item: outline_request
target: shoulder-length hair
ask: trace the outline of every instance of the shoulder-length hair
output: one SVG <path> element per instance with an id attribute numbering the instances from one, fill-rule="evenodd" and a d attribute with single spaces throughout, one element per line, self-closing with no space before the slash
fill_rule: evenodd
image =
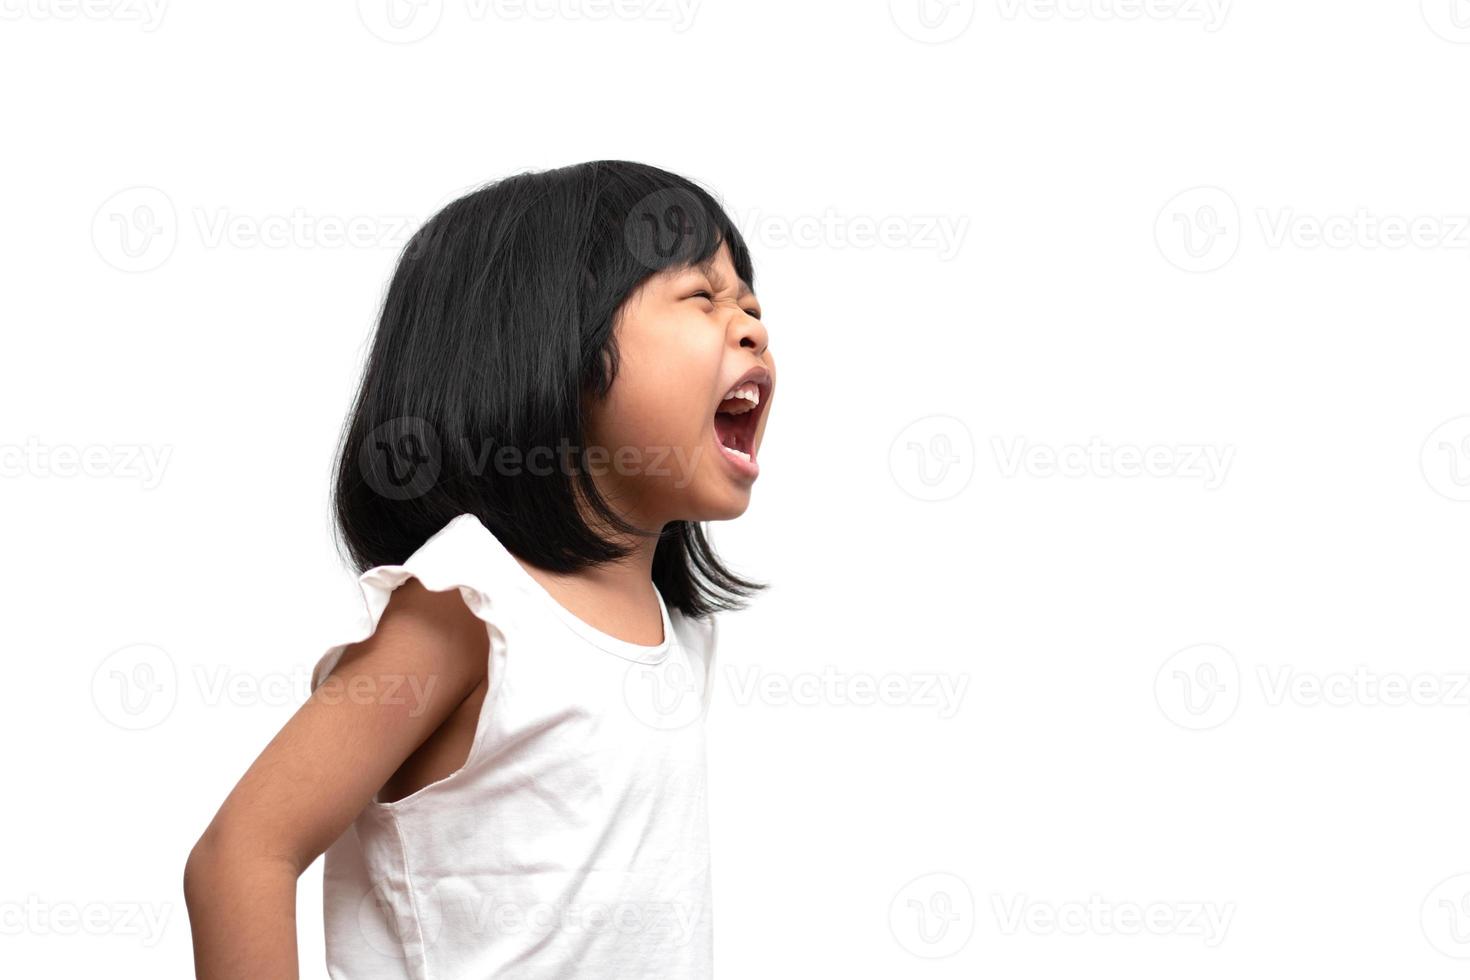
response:
<path id="1" fill-rule="evenodd" d="M 479 188 L 442 208 L 406 244 L 387 291 L 358 391 L 339 444 L 332 503 L 339 538 L 359 572 L 378 565 L 401 563 L 453 517 L 473 513 L 517 558 L 561 573 L 623 557 L 630 550 L 602 537 L 591 524 L 625 534 L 658 534 L 652 577 L 668 605 L 692 617 L 739 607 L 765 585 L 736 576 L 719 561 L 700 523 L 679 521 L 649 533 L 628 525 L 599 493 L 588 471 L 582 397 L 604 397 L 619 369 L 614 322 L 622 302 L 647 279 L 665 269 L 707 262 L 727 242 L 737 275 L 754 286 L 750 254 L 735 224 L 710 194 L 685 178 L 651 166 L 625 161 L 596 161 L 545 171 L 518 174 Z M 538 447 L 558 465 L 505 465 L 508 460 L 528 461 Z M 577 503 L 579 497 L 593 517 L 590 525 Z"/>

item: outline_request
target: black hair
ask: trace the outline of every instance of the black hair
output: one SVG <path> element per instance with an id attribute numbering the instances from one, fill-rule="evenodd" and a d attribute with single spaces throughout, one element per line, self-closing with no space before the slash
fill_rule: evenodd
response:
<path id="1" fill-rule="evenodd" d="M 683 177 L 640 163 L 607 160 L 514 175 L 473 190 L 442 208 L 407 242 L 391 279 L 357 394 L 339 445 L 332 505 L 340 538 L 359 573 L 380 564 L 400 564 L 454 516 L 472 513 L 518 558 L 542 568 L 565 573 L 625 556 L 629 550 L 601 536 L 584 516 L 579 499 L 598 525 L 623 534 L 647 534 L 625 522 L 599 493 L 586 466 L 584 397 L 605 397 L 618 373 L 615 318 L 622 301 L 659 271 L 708 262 L 725 242 L 739 277 L 755 288 L 751 258 L 739 230 L 710 193 Z M 675 521 L 657 532 L 652 578 L 668 605 L 692 617 L 740 607 L 765 585 L 736 576 L 721 563 L 699 522 Z M 540 447 L 577 465 L 530 466 L 531 451 Z M 526 466 L 496 465 L 510 458 L 528 461 Z"/>

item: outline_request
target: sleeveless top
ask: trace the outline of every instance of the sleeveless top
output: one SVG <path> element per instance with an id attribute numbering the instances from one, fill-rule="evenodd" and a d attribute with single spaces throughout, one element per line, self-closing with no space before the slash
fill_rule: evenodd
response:
<path id="1" fill-rule="evenodd" d="M 328 649 L 312 670 L 314 692 L 350 645 L 373 634 L 393 590 L 412 576 L 433 592 L 456 588 L 489 633 L 488 686 L 466 761 L 460 769 L 395 802 L 381 802 L 376 794 L 325 853 L 323 892 L 327 967 L 333 980 L 488 980 L 492 978 L 618 978 L 704 980 L 712 975 L 710 880 L 704 732 L 717 632 L 714 618 L 692 618 L 669 610 L 660 594 L 664 641 L 655 647 L 627 643 L 593 628 L 557 602 L 473 514 L 457 516 L 402 564 L 376 566 L 358 578 L 369 616 L 356 638 Z"/>

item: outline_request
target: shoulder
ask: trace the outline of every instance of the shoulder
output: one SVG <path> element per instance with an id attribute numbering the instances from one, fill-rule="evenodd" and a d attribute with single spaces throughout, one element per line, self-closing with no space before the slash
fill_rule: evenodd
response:
<path id="1" fill-rule="evenodd" d="M 483 630 L 483 623 L 472 611 L 459 587 L 432 589 L 417 577 L 410 576 L 392 590 L 378 627 L 378 633 L 409 633 L 421 640 L 448 640 L 475 635 Z"/>
<path id="2" fill-rule="evenodd" d="M 415 577 L 407 577 L 391 591 L 374 630 L 366 638 L 341 646 L 319 683 L 327 687 L 335 677 L 339 683 L 352 683 L 352 678 L 363 674 L 379 679 L 395 676 L 405 678 L 434 678 L 440 692 L 454 700 L 470 692 L 485 676 L 489 638 L 482 621 L 472 612 L 458 587 L 436 592 Z"/>
<path id="3" fill-rule="evenodd" d="M 313 669 L 312 689 L 333 673 L 340 675 L 370 659 L 373 672 L 432 673 L 444 684 L 472 683 L 484 675 L 488 645 L 487 623 L 504 589 L 505 577 L 495 572 L 482 526 L 469 514 L 450 521 L 399 564 L 376 565 L 359 575 L 358 584 L 367 615 L 353 637 L 328 649 Z"/>

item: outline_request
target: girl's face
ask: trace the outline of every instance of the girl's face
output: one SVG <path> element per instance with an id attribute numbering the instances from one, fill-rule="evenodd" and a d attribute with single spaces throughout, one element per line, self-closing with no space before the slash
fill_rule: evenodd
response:
<path id="1" fill-rule="evenodd" d="M 668 269 L 648 280 L 623 303 L 616 326 L 620 368 L 607 398 L 589 406 L 589 445 L 606 450 L 605 465 L 589 460 L 603 495 L 638 526 L 656 530 L 671 521 L 731 520 L 745 511 L 759 470 L 757 459 L 775 385 L 775 370 L 757 298 L 735 274 L 728 248 L 723 244 L 705 268 Z"/>

